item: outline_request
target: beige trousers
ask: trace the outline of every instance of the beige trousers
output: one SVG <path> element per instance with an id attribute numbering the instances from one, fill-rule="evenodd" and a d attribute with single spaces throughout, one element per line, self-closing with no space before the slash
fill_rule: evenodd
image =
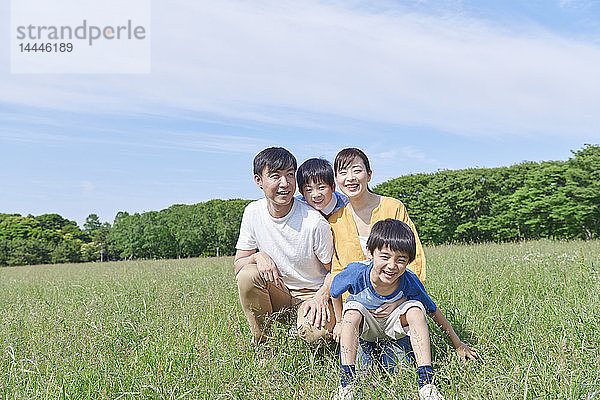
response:
<path id="1" fill-rule="evenodd" d="M 281 280 L 277 284 L 265 281 L 259 274 L 255 264 L 248 264 L 239 271 L 236 277 L 240 302 L 251 329 L 254 342 L 259 343 L 265 340 L 264 332 L 269 327 L 271 320 L 297 313 L 297 318 L 296 322 L 299 336 L 310 344 L 322 339 L 328 339 L 333 328 L 334 316 L 331 300 L 329 302 L 329 310 L 332 317 L 327 328 L 317 328 L 304 317 L 304 302 L 310 299 L 315 295 L 316 291 L 307 289 L 299 290 L 291 290 L 286 287 Z"/>

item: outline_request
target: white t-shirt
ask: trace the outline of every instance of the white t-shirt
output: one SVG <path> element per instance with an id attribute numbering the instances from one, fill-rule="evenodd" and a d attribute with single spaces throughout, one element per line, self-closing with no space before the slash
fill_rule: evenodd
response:
<path id="1" fill-rule="evenodd" d="M 267 207 L 267 200 L 264 198 L 248 204 L 244 211 L 240 229 L 240 234 L 236 246 L 237 250 L 252 250 L 257 249 L 266 253 L 272 258 L 282 275 L 282 280 L 289 289 L 319 289 L 322 285 L 327 272 L 323 265 L 331 262 L 333 251 L 333 238 L 330 226 L 318 211 L 296 199 L 289 213 L 281 218 L 273 218 L 269 213 Z"/>
<path id="2" fill-rule="evenodd" d="M 368 236 L 359 236 L 359 240 L 361 247 L 362 250 L 366 260 L 367 258 L 368 260 L 368 250 L 367 246 Z"/>

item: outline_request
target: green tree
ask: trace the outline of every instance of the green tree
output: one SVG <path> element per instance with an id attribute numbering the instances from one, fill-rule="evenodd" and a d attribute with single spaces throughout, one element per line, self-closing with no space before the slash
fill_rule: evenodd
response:
<path id="1" fill-rule="evenodd" d="M 81 255 L 80 257 L 81 261 L 97 261 L 100 257 L 100 247 L 98 243 L 94 242 L 90 242 L 88 243 L 82 243 L 80 250 Z"/>
<path id="2" fill-rule="evenodd" d="M 597 238 L 600 234 L 600 146 L 587 144 L 583 149 L 573 152 L 574 157 L 569 160 L 569 168 L 566 174 L 566 187 L 565 192 L 567 197 L 573 200 L 573 210 L 575 223 L 577 228 L 581 233 L 583 237 L 588 239 Z"/>
<path id="3" fill-rule="evenodd" d="M 50 254 L 52 263 L 56 263 L 77 262 L 81 261 L 81 250 L 82 242 L 79 240 L 68 237 L 62 241 L 54 248 Z"/>
<path id="4" fill-rule="evenodd" d="M 98 216 L 96 216 L 98 215 L 93 213 L 88 215 L 84 224 L 84 229 L 88 234 L 91 237 L 101 228 L 102 224 Z"/>
<path id="5" fill-rule="evenodd" d="M 600 146 L 587 145 L 581 150 L 573 152 L 574 157 L 567 161 L 527 162 L 507 167 L 488 169 L 471 169 L 439 172 L 431 174 L 415 174 L 394 179 L 379 185 L 373 190 L 377 193 L 397 198 L 403 201 L 417 228 L 423 242 L 437 244 L 457 241 L 462 242 L 499 241 L 545 238 L 593 238 L 599 235 L 600 207 Z"/>

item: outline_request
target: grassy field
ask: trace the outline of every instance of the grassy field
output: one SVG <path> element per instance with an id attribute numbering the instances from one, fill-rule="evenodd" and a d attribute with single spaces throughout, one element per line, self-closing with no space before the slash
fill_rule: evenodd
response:
<path id="1" fill-rule="evenodd" d="M 238 303 L 231 258 L 199 259 L 76 264 L 7 268 L 0 268 L 0 399 L 137 399 L 141 398 L 172 399 L 328 399 L 339 382 L 336 346 L 313 348 L 288 335 L 288 326 L 275 323 L 271 345 L 275 350 L 265 360 L 249 345 L 250 333 Z M 437 329 L 432 329 L 434 357 L 440 387 L 447 399 L 600 399 L 600 242 L 538 242 L 426 248 L 428 262 L 427 289 L 462 337 L 477 347 L 484 361 L 465 366 L 457 359 L 450 345 Z M 407 367 L 394 376 L 374 375 L 365 384 L 364 399 L 418 399 L 414 371 Z"/>

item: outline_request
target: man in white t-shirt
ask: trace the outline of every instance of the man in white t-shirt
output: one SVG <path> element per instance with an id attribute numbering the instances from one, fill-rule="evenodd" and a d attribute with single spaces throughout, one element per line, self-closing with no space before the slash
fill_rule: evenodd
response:
<path id="1" fill-rule="evenodd" d="M 329 296 L 330 273 L 333 250 L 333 239 L 330 226 L 318 211 L 294 198 L 296 186 L 295 174 L 297 165 L 295 157 L 286 149 L 273 147 L 262 151 L 254 158 L 254 179 L 266 196 L 249 204 L 244 211 L 237 244 L 234 265 L 240 301 L 252 332 L 254 344 L 265 340 L 264 332 L 268 326 L 269 316 L 280 310 L 297 310 L 297 324 L 299 336 L 310 343 L 326 337 L 333 327 L 333 310 Z"/>

